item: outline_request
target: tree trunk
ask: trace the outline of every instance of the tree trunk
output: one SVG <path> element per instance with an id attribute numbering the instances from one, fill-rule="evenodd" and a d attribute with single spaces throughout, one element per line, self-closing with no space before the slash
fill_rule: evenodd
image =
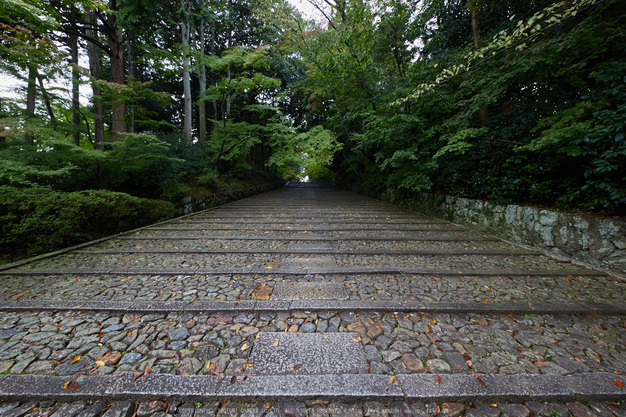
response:
<path id="1" fill-rule="evenodd" d="M 479 15 L 479 9 L 478 5 L 476 5 L 471 8 L 471 23 L 473 36 L 475 47 L 477 50 L 479 47 L 480 30 L 478 17 Z"/>
<path id="2" fill-rule="evenodd" d="M 54 129 L 56 130 L 56 118 L 53 111 L 49 97 L 43 83 L 43 79 L 38 73 L 37 75 L 37 79 L 39 83 L 42 94 L 47 111 Z"/>
<path id="3" fill-rule="evenodd" d="M 0 124 L 0 147 L 4 147 L 6 144 L 6 138 L 3 132 L 5 131 L 5 125 L 1 123 Z M 0 96 L 0 116 L 2 113 L 2 99 Z"/>
<path id="4" fill-rule="evenodd" d="M 111 68 L 111 82 L 122 85 L 125 83 L 124 76 L 123 53 L 123 45 L 122 30 L 116 24 L 114 15 L 111 19 L 112 32 L 109 35 L 109 49 Z M 121 140 L 127 131 L 125 120 L 126 114 L 126 105 L 122 97 L 112 97 L 112 122 L 111 126 L 112 134 L 112 140 L 117 141 Z"/>
<path id="5" fill-rule="evenodd" d="M 103 105 L 101 92 L 95 83 L 92 83 L 92 97 L 94 112 L 94 149 L 104 149 L 104 133 L 103 110 Z M 100 66 L 99 47 L 90 41 L 87 41 L 87 48 L 89 63 L 91 77 L 96 80 L 100 80 Z M 89 12 L 88 20 L 95 26 L 96 21 L 94 12 Z M 92 30 L 86 30 L 86 35 L 90 38 L 96 39 L 97 33 Z"/>
<path id="6" fill-rule="evenodd" d="M 226 111 L 225 116 L 226 118 L 230 118 L 231 108 L 231 103 L 232 97 L 230 93 L 227 95 L 226 102 Z M 230 86 L 231 74 L 231 67 L 229 64 L 227 71 L 227 77 L 228 83 Z"/>
<path id="7" fill-rule="evenodd" d="M 478 1 L 471 6 L 471 21 L 472 31 L 474 42 L 475 48 L 479 50 L 480 30 L 480 23 L 479 19 L 480 7 L 480 3 Z M 479 117 L 483 123 L 488 123 L 488 109 L 486 106 L 479 109 Z"/>
<path id="8" fill-rule="evenodd" d="M 228 21 L 228 35 L 227 48 L 230 49 L 232 45 L 233 28 L 232 21 L 232 14 L 233 4 L 232 0 L 229 0 Z M 229 118 L 231 111 L 231 103 L 232 97 L 229 93 L 226 100 L 226 117 Z M 229 65 L 227 69 L 227 79 L 230 85 L 231 75 L 231 65 Z"/>
<path id="9" fill-rule="evenodd" d="M 36 67 L 32 66 L 29 69 L 29 74 L 27 92 L 26 114 L 27 118 L 31 118 L 35 116 L 36 96 L 36 80 L 37 72 Z M 25 133 L 25 141 L 26 145 L 34 145 L 34 136 L 29 133 Z"/>
<path id="10" fill-rule="evenodd" d="M 206 143 L 206 103 L 204 100 L 206 89 L 206 67 L 202 59 L 199 63 L 200 66 L 199 71 L 199 131 L 198 133 L 200 143 Z M 204 22 L 200 22 L 200 53 L 204 56 L 205 49 Z"/>
<path id="11" fill-rule="evenodd" d="M 189 54 L 189 47 L 190 23 L 184 20 L 181 25 L 182 33 L 183 57 L 183 79 L 184 101 L 184 114 L 183 137 L 187 144 L 191 144 L 192 140 L 192 113 L 191 92 Z"/>
<path id="12" fill-rule="evenodd" d="M 79 101 L 79 80 L 80 78 L 78 70 L 78 37 L 74 35 L 70 40 L 70 44 L 72 67 L 72 121 L 73 129 L 72 135 L 73 141 L 76 146 L 80 146 L 80 135 L 79 126 L 80 128 Z"/>
<path id="13" fill-rule="evenodd" d="M 133 30 L 129 30 L 129 46 L 128 50 L 129 66 L 130 77 L 134 80 L 138 79 L 137 78 L 137 72 L 136 63 L 137 57 L 136 40 Z M 132 133 L 136 133 L 135 118 L 135 104 L 131 103 L 129 107 L 129 115 L 128 132 Z"/>
<path id="14" fill-rule="evenodd" d="M 214 20 L 211 26 L 211 37 L 210 41 L 211 43 L 210 47 L 211 55 L 215 56 L 215 22 Z M 213 118 L 217 120 L 218 115 L 217 100 L 215 99 L 214 98 L 212 102 L 213 106 Z M 215 84 L 215 80 L 213 78 L 211 79 L 212 85 Z M 213 125 L 211 130 L 213 131 L 217 126 Z"/>

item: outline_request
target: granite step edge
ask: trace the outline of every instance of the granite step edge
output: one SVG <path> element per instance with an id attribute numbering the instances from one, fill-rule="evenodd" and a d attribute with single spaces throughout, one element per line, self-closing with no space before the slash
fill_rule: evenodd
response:
<path id="1" fill-rule="evenodd" d="M 0 301 L 0 312 L 77 310 L 84 311 L 151 313 L 192 312 L 272 312 L 295 311 L 378 311 L 382 312 L 395 311 L 415 311 L 431 313 L 520 314 L 565 314 L 572 315 L 599 314 L 622 315 L 626 314 L 626 303 L 603 303 L 581 302 L 576 303 L 518 302 L 485 303 L 473 302 L 422 302 L 400 301 L 366 301 L 328 300 L 278 300 L 260 301 L 248 300 L 232 302 L 228 301 L 101 301 L 41 299 L 40 300 Z"/>
<path id="2" fill-rule="evenodd" d="M 444 256 L 538 256 L 543 254 L 537 251 L 523 250 L 518 251 L 476 250 L 447 250 L 443 251 L 409 250 L 354 250 L 322 248 L 318 249 L 275 249 L 269 248 L 239 249 L 235 248 L 231 249 L 130 249 L 94 250 L 80 250 L 75 252 L 82 255 L 111 254 L 225 254 L 317 254 L 340 255 L 387 255 Z"/>
<path id="3" fill-rule="evenodd" d="M 309 375 L 253 375 L 232 377 L 192 375 L 146 374 L 127 372 L 122 375 L 67 377 L 59 376 L 24 375 L 0 376 L 0 400 L 17 401 L 51 399 L 67 401 L 82 400 L 140 400 L 162 398 L 167 400 L 198 401 L 210 399 L 244 401 L 262 399 L 285 400 L 312 399 L 341 400 L 355 401 L 362 400 L 401 400 L 431 402 L 457 401 L 464 402 L 514 401 L 535 400 L 540 401 L 601 400 L 620 401 L 626 399 L 625 377 L 609 373 L 589 373 L 564 376 L 552 375 L 504 375 L 500 374 L 456 375 L 415 374 L 392 377 L 381 375 L 359 374 Z"/>
<path id="4" fill-rule="evenodd" d="M 48 269 L 0 270 L 0 276 L 65 275 L 69 274 L 76 275 L 198 275 L 231 274 L 283 275 L 346 274 L 377 274 L 384 273 L 456 276 L 466 277 L 481 276 L 601 276 L 608 276 L 604 272 L 589 270 L 563 270 L 559 271 L 553 270 L 490 270 L 440 269 L 393 267 L 371 267 L 361 268 L 351 267 L 329 268 L 278 268 L 215 268 L 185 269 L 146 269 L 124 268 L 104 268 Z"/>

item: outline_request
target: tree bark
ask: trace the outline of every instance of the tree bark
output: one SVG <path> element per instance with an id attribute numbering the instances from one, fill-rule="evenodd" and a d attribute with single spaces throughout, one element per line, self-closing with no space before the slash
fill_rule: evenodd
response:
<path id="1" fill-rule="evenodd" d="M 471 6 L 471 21 L 472 31 L 475 48 L 479 50 L 480 30 L 480 23 L 479 19 L 480 7 L 480 3 L 478 1 Z M 487 123 L 489 118 L 488 113 L 488 109 L 486 106 L 479 109 L 479 117 L 483 123 Z"/>
<path id="2" fill-rule="evenodd" d="M 35 116 L 36 96 L 36 81 L 37 71 L 36 67 L 32 66 L 28 68 L 29 70 L 27 93 L 26 114 L 27 118 L 31 118 Z M 34 136 L 29 133 L 25 133 L 25 145 L 34 145 Z"/>
<path id="3" fill-rule="evenodd" d="M 471 8 L 471 21 L 472 31 L 475 47 L 477 50 L 479 47 L 480 29 L 478 17 L 479 17 L 479 9 L 477 5 L 476 5 Z"/>
<path id="4" fill-rule="evenodd" d="M 0 147 L 4 147 L 6 144 L 6 138 L 4 134 L 3 133 L 5 130 L 5 125 L 0 123 Z M 0 116 L 2 113 L 2 99 L 0 96 Z"/>
<path id="5" fill-rule="evenodd" d="M 227 48 L 230 49 L 232 45 L 233 28 L 232 19 L 233 8 L 233 4 L 232 0 L 229 0 L 228 21 L 228 35 Z M 230 118 L 231 108 L 231 103 L 232 97 L 229 93 L 226 100 L 226 118 Z M 231 78 L 231 65 L 229 65 L 227 69 L 227 78 L 229 85 Z"/>
<path id="6" fill-rule="evenodd" d="M 137 56 L 136 40 L 133 30 L 129 30 L 129 46 L 128 50 L 129 66 L 130 77 L 134 80 L 138 79 L 137 78 L 137 64 L 136 66 Z M 135 125 L 135 104 L 131 103 L 129 107 L 129 115 L 128 132 L 135 133 L 137 129 Z"/>
<path id="7" fill-rule="evenodd" d="M 94 149 L 103 149 L 104 145 L 104 133 L 103 110 L 103 106 L 101 92 L 95 83 L 92 83 L 92 98 L 94 110 L 94 115 L 95 119 L 94 124 Z M 87 41 L 87 49 L 89 61 L 90 73 L 93 79 L 98 80 L 100 79 L 100 72 L 99 49 L 94 43 Z M 91 30 L 86 31 L 87 36 L 94 38 L 97 36 L 95 32 Z M 91 12 L 89 21 L 95 23 L 95 16 Z"/>
<path id="8" fill-rule="evenodd" d="M 111 67 L 111 82 L 122 85 L 125 83 L 124 76 L 123 49 L 123 45 L 122 30 L 116 24 L 114 15 L 111 19 L 112 32 L 109 35 L 109 51 Z M 127 131 L 125 120 L 126 114 L 126 105 L 122 97 L 112 97 L 112 122 L 111 126 L 112 134 L 112 140 L 117 141 L 121 140 Z"/>
<path id="9" fill-rule="evenodd" d="M 80 78 L 78 70 L 78 37 L 75 35 L 70 38 L 70 44 L 72 67 L 72 123 L 73 127 L 72 138 L 75 145 L 80 147 L 80 135 L 79 126 L 80 128 L 79 101 L 79 80 Z"/>
<path id="10" fill-rule="evenodd" d="M 192 140 L 192 113 L 191 90 L 189 52 L 190 44 L 189 40 L 190 32 L 190 23 L 184 18 L 181 25 L 182 35 L 183 57 L 183 79 L 184 101 L 184 114 L 183 137 L 187 144 L 191 144 Z"/>
<path id="11" fill-rule="evenodd" d="M 215 22 L 214 20 L 211 26 L 211 37 L 210 41 L 211 43 L 210 47 L 211 55 L 215 56 L 216 51 L 215 50 L 216 45 L 215 38 Z M 213 118 L 217 120 L 218 115 L 217 100 L 215 99 L 214 98 L 212 102 L 213 106 Z M 211 128 L 212 132 L 218 126 L 212 125 L 212 130 Z M 212 85 L 216 83 L 213 77 L 211 80 Z"/>
<path id="12" fill-rule="evenodd" d="M 43 83 L 43 79 L 41 75 L 37 74 L 37 78 L 42 94 L 47 111 L 54 129 L 56 130 L 56 118 L 53 111 L 49 97 Z"/>
<path id="13" fill-rule="evenodd" d="M 207 130 L 206 125 L 206 103 L 204 99 L 206 88 L 206 67 L 202 59 L 199 63 L 200 66 L 199 71 L 199 129 L 198 136 L 201 143 L 206 143 L 206 134 Z M 205 49 L 204 22 L 200 22 L 200 53 L 204 56 Z"/>

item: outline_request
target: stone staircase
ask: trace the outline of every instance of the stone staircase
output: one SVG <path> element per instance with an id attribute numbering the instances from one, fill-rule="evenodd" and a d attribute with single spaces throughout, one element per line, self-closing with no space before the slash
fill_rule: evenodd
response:
<path id="1" fill-rule="evenodd" d="M 625 282 L 620 278 L 549 257 L 452 224 L 411 213 L 397 207 L 322 184 L 290 184 L 283 189 L 57 253 L 0 268 L 0 416 L 140 416 L 576 416 L 626 416 Z"/>

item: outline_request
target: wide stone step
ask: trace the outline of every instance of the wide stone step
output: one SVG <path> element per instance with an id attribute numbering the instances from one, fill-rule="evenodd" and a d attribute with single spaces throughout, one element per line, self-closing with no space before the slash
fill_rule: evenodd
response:
<path id="1" fill-rule="evenodd" d="M 504 303 L 549 304 L 557 308 L 563 304 L 586 303 L 623 303 L 626 298 L 626 284 L 618 279 L 599 278 L 593 275 L 550 276 L 532 275 L 429 275 L 399 274 L 278 274 L 274 273 L 201 275 L 185 273 L 168 275 L 88 273 L 69 276 L 62 274 L 36 274 L 8 275 L 0 281 L 0 300 L 16 301 L 46 299 L 50 300 L 79 298 L 85 301 L 185 301 L 189 302 L 208 301 L 233 301 L 274 300 L 277 294 L 273 291 L 277 286 L 288 285 L 294 288 L 304 285 L 314 284 L 323 287 L 342 286 L 351 302 L 405 302 L 431 306 L 452 303 L 467 305 L 481 304 L 480 308 L 487 308 Z M 259 293 L 258 288 L 265 288 L 264 293 Z"/>
<path id="2" fill-rule="evenodd" d="M 104 274 L 117 275 L 178 275 L 183 276 L 191 274 L 202 275 L 213 275 L 232 274 L 237 275 L 248 274 L 263 275 L 276 274 L 295 275 L 380 274 L 395 274 L 442 275 L 463 277 L 484 276 L 583 276 L 606 276 L 602 272 L 577 269 L 564 269 L 556 271 L 537 269 L 492 269 L 488 270 L 476 269 L 445 269 L 425 268 L 379 267 L 375 266 L 364 268 L 351 267 L 341 268 L 320 268 L 316 267 L 306 268 L 220 268 L 175 268 L 162 269 L 158 268 L 150 269 L 128 268 L 123 266 L 119 268 L 98 268 L 44 269 L 28 268 L 5 271 L 0 271 L 0 276 L 19 276 L 24 275 L 39 276 L 62 275 L 100 275 Z"/>
<path id="3" fill-rule="evenodd" d="M 286 224 L 290 225 L 299 224 L 306 224 L 307 226 L 318 225 L 331 225 L 335 224 L 344 225 L 358 224 L 379 225 L 404 225 L 441 226 L 446 226 L 451 227 L 450 223 L 442 221 L 424 220 L 420 221 L 410 220 L 392 219 L 386 218 L 382 220 L 374 220 L 355 219 L 351 218 L 342 220 L 337 220 L 337 216 L 329 216 L 328 219 L 316 219 L 318 220 L 296 218 L 289 220 L 262 220 L 257 217 L 253 217 L 254 220 L 238 220 L 226 218 L 219 216 L 219 220 L 191 220 L 196 218 L 186 220 L 181 220 L 177 223 L 171 223 L 172 227 L 181 226 L 203 226 L 216 224 L 217 225 L 225 224 L 264 225 L 268 224 L 273 225 L 281 225 Z M 462 226 L 456 226 L 457 228 Z"/>
<path id="4" fill-rule="evenodd" d="M 377 242 L 467 242 L 499 242 L 498 239 L 482 235 L 478 236 L 442 236 L 439 234 L 436 236 L 427 236 L 423 235 L 415 236 L 398 235 L 380 236 L 373 236 L 369 235 L 361 236 L 324 236 L 300 233 L 287 233 L 280 235 L 273 235 L 267 234 L 263 236 L 221 235 L 168 235 L 164 236 L 156 235 L 148 235 L 136 233 L 130 236 L 123 236 L 117 237 L 114 241 L 121 240 L 140 241 L 144 240 L 153 241 L 162 241 L 173 240 L 177 241 L 218 240 L 275 241 L 340 242 L 349 241 L 368 242 L 372 241 Z"/>
<path id="5" fill-rule="evenodd" d="M 583 315 L 491 312 L 486 314 L 458 310 L 448 313 L 428 313 L 424 311 L 351 311 L 309 310 L 306 302 L 300 302 L 300 310 L 288 311 L 297 301 L 265 311 L 246 311 L 246 302 L 231 307 L 233 311 L 210 311 L 210 305 L 173 303 L 127 305 L 110 303 L 69 305 L 60 302 L 45 307 L 30 305 L 30 310 L 20 311 L 4 304 L 0 324 L 0 374 L 22 375 L 103 376 L 134 371 L 155 374 L 221 376 L 242 376 L 358 374 L 365 377 L 386 376 L 387 380 L 404 375 L 425 377 L 429 375 L 505 375 L 524 377 L 535 375 L 559 376 L 611 374 L 614 378 L 626 372 L 623 329 L 626 323 L 623 315 L 588 311 Z M 121 308 L 117 311 L 106 311 L 114 307 Z"/>
<path id="6" fill-rule="evenodd" d="M 249 249 L 244 248 L 234 249 L 204 249 L 200 248 L 196 249 L 144 249 L 92 250 L 76 251 L 75 254 L 82 255 L 130 254 L 226 254 L 326 254 L 349 255 L 372 255 L 395 256 L 404 255 L 427 256 L 517 256 L 527 255 L 534 256 L 542 255 L 542 252 L 535 252 L 527 250 L 509 251 L 481 250 L 476 249 L 472 250 L 448 250 L 444 251 L 424 250 L 396 250 L 392 249 L 386 250 L 338 249 L 302 244 L 298 247 L 291 247 L 287 249 L 273 249 L 269 248 Z"/>
<path id="7" fill-rule="evenodd" d="M 89 248 L 85 248 L 85 251 L 107 251 L 170 250 L 174 251 L 233 250 L 239 249 L 271 252 L 275 250 L 313 250 L 364 251 L 377 251 L 381 253 L 387 253 L 395 251 L 447 253 L 472 252 L 478 253 L 482 251 L 520 253 L 537 253 L 529 250 L 523 250 L 514 245 L 496 241 L 456 241 L 452 242 L 434 241 L 356 241 L 331 239 L 327 240 L 300 240 L 238 239 L 207 239 L 203 241 L 196 239 L 161 239 L 136 241 L 131 239 L 112 239 L 99 245 Z"/>
<path id="8" fill-rule="evenodd" d="M 185 219 L 174 221 L 174 224 L 206 224 L 231 222 L 234 224 L 246 224 L 250 223 L 267 224 L 296 224 L 300 223 L 309 224 L 355 224 L 359 223 L 368 224 L 395 224 L 440 225 L 452 225 L 451 223 L 426 217 L 417 216 L 409 214 L 395 214 L 379 215 L 364 213 L 334 213 L 330 211 L 323 211 L 315 214 L 299 214 L 295 213 L 291 214 L 261 214 L 257 215 L 251 214 L 232 214 L 226 215 L 218 213 L 199 215 L 192 215 Z"/>
<path id="9" fill-rule="evenodd" d="M 297 231 L 319 232 L 356 231 L 374 231 L 429 232 L 467 232 L 467 230 L 460 227 L 455 227 L 436 225 L 429 227 L 417 227 L 407 227 L 392 225 L 388 226 L 378 225 L 344 227 L 340 226 L 330 227 L 325 227 L 314 224 L 310 226 L 302 224 L 286 226 L 282 225 L 277 225 L 274 227 L 261 225 L 259 226 L 249 225 L 241 226 L 199 225 L 192 227 L 178 225 L 165 225 L 165 227 L 153 227 L 145 229 L 148 232 L 199 232 L 236 231 L 270 232 Z"/>
<path id="10" fill-rule="evenodd" d="M 559 274 L 570 275 L 587 273 L 584 269 L 543 256 L 535 252 L 493 252 L 485 253 L 464 251 L 456 253 L 426 251 L 414 252 L 405 251 L 388 254 L 387 251 L 321 250 L 248 250 L 244 249 L 232 250 L 214 250 L 205 249 L 194 252 L 172 250 L 150 251 L 142 250 L 97 252 L 94 256 L 81 251 L 76 251 L 52 258 L 32 262 L 12 271 L 22 273 L 29 270 L 68 269 L 85 270 L 89 269 L 118 271 L 128 267 L 130 272 L 139 268 L 156 271 L 182 268 L 199 273 L 211 273 L 202 271 L 227 269 L 236 270 L 247 269 L 251 273 L 260 269 L 281 271 L 341 269 L 335 273 L 349 273 L 353 270 L 371 269 L 386 272 L 393 272 L 379 268 L 390 268 L 403 273 L 416 273 L 437 274 L 441 271 L 453 271 L 458 274 L 469 275 L 473 269 L 480 275 L 482 271 L 491 271 L 497 275 L 505 274 L 509 271 L 527 271 L 536 275 L 536 271 L 548 271 Z"/>
<path id="11" fill-rule="evenodd" d="M 36 300 L 22 300 L 0 301 L 0 311 L 14 311 L 19 312 L 71 310 L 86 311 L 152 313 L 169 313 L 175 311 L 184 313 L 241 312 L 300 312 L 304 310 L 316 312 L 329 310 L 341 312 L 367 311 L 380 312 L 422 312 L 431 314 L 446 313 L 507 314 L 561 314 L 576 315 L 603 314 L 626 315 L 626 303 L 580 302 L 565 302 L 556 304 L 547 302 L 504 302 L 494 303 L 472 302 L 426 302 L 404 301 L 334 301 L 326 299 L 314 300 L 234 301 L 176 301 L 153 300 L 123 301 L 96 299 L 90 300 L 74 298 L 57 299 L 51 298 L 40 298 Z"/>
<path id="12" fill-rule="evenodd" d="M 241 230 L 202 230 L 182 232 L 171 229 L 165 230 L 146 230 L 127 236 L 132 238 L 141 237 L 149 237 L 149 239 L 158 239 L 171 237 L 180 238 L 197 238 L 208 239 L 229 237 L 238 239 L 259 238 L 283 239 L 288 238 L 305 239 L 311 237 L 340 240 L 344 239 L 359 240 L 414 240 L 421 240 L 450 241 L 459 240 L 470 241 L 493 240 L 495 239 L 465 230 L 452 231 L 448 232 L 440 231 L 409 232 L 398 230 L 357 230 L 345 231 L 321 230 L 317 231 L 307 230 L 293 230 L 257 231 L 251 230 L 247 231 Z"/>

